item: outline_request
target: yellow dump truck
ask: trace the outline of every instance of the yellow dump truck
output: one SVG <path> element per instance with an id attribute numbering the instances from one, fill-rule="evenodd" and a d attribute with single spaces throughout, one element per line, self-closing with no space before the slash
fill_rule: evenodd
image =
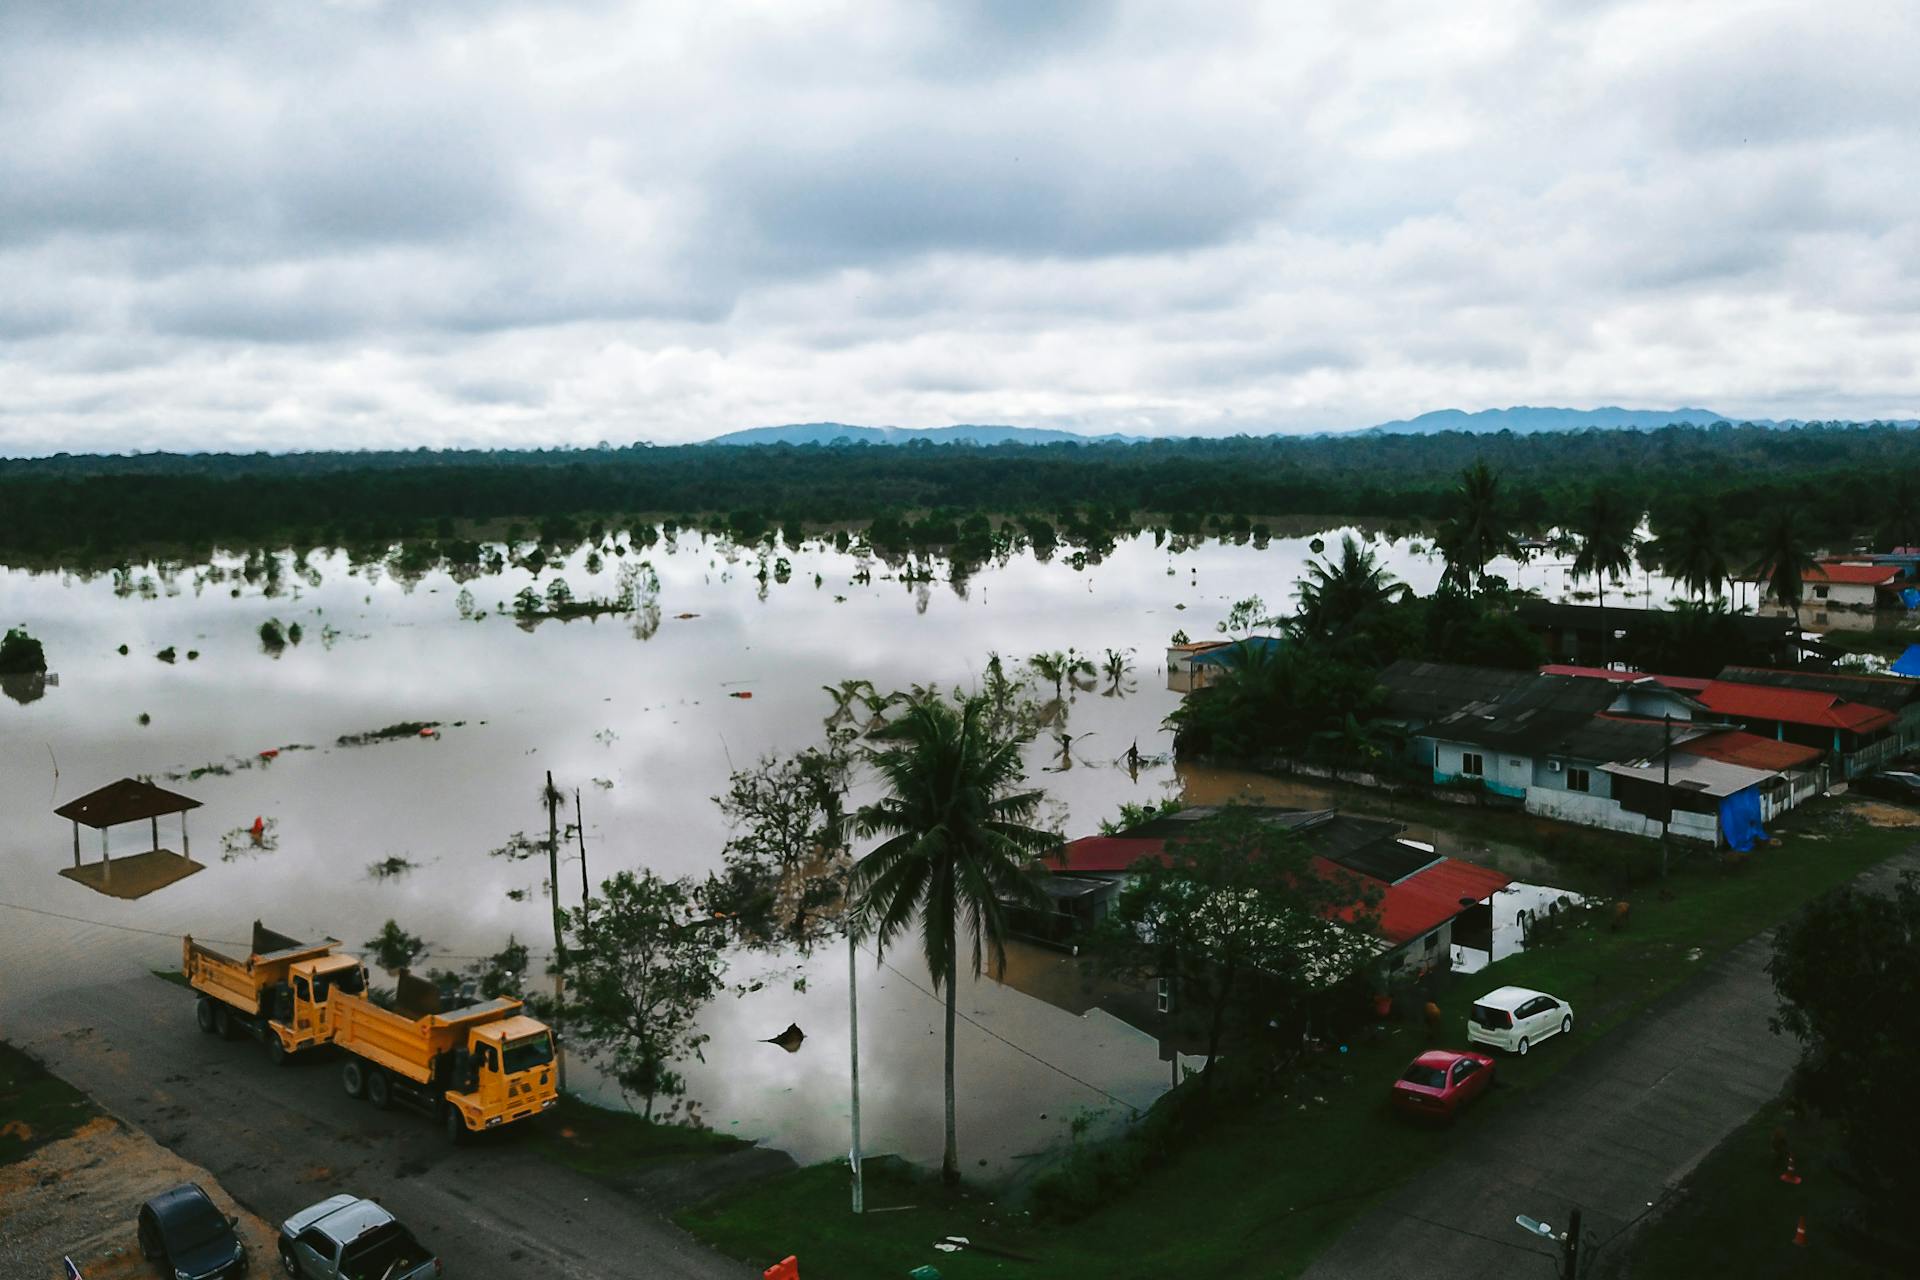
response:
<path id="1" fill-rule="evenodd" d="M 191 988 L 199 993 L 195 1016 L 202 1031 L 229 1039 L 244 1033 L 264 1042 L 275 1063 L 284 1063 L 295 1053 L 326 1045 L 332 1041 L 332 1009 L 338 996 L 365 991 L 365 973 L 358 958 L 334 953 L 340 941 L 330 938 L 307 944 L 270 930 L 254 921 L 250 954 L 244 960 L 234 959 L 195 942 L 190 934 L 183 939 L 182 972 Z"/>
<path id="2" fill-rule="evenodd" d="M 433 1112 L 453 1140 L 539 1115 L 557 1105 L 553 1038 L 546 1025 L 522 1013 L 521 1001 L 503 997 L 443 1011 L 437 987 L 402 972 L 395 1009 L 384 1009 L 363 995 L 334 994 L 332 1012 L 333 1041 L 346 1056 L 341 1079 L 347 1094 L 385 1108 L 403 1100 Z"/>

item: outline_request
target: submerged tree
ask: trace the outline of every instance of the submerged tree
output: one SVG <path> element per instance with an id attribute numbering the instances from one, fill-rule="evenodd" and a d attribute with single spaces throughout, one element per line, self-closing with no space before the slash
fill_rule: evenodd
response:
<path id="1" fill-rule="evenodd" d="M 786 757 L 768 755 L 731 775 L 727 792 L 713 798 L 733 830 L 723 850 L 723 871 L 710 876 L 703 890 L 704 904 L 733 924 L 735 933 L 752 947 L 792 946 L 803 954 L 840 928 L 847 870 L 848 794 L 852 764 L 844 736 L 835 734 L 823 745 Z"/>
<path id="2" fill-rule="evenodd" d="M 1519 557 L 1520 551 L 1498 475 L 1480 458 L 1475 463 L 1460 473 L 1452 497 L 1452 513 L 1440 528 L 1436 541 L 1447 562 L 1447 576 L 1470 594 L 1482 583 L 1488 562 L 1501 556 Z"/>
<path id="3" fill-rule="evenodd" d="M 1295 591 L 1300 608 L 1293 625 L 1298 634 L 1336 644 L 1347 640 L 1376 620 L 1386 608 L 1408 597 L 1412 591 L 1376 560 L 1376 554 L 1349 535 L 1343 535 L 1339 561 L 1310 560 Z"/>
<path id="4" fill-rule="evenodd" d="M 389 919 L 375 937 L 363 944 L 378 966 L 390 972 L 396 972 L 408 969 L 428 951 L 428 945 L 423 939 L 404 930 L 393 919 Z"/>
<path id="5" fill-rule="evenodd" d="M 626 1092 L 644 1098 L 644 1115 L 652 1120 L 658 1099 L 682 1096 L 686 1081 L 673 1064 L 690 1056 L 704 1061 L 702 1047 L 709 1037 L 695 1028 L 696 1013 L 723 989 L 725 927 L 699 911 L 695 886 L 687 879 L 667 880 L 648 872 L 623 871 L 604 883 L 591 908 L 563 909 L 563 934 L 551 968 L 561 977 L 564 994 L 554 1010 L 576 1045 Z"/>
<path id="6" fill-rule="evenodd" d="M 1067 651 L 1052 651 L 1035 654 L 1028 659 L 1028 663 L 1044 681 L 1054 686 L 1056 702 L 1065 698 L 1068 684 L 1078 689 L 1088 687 L 1086 683 L 1097 673 L 1091 661 L 1070 647 Z"/>
<path id="7" fill-rule="evenodd" d="M 1663 521 L 1652 544 L 1655 561 L 1664 572 L 1681 583 L 1703 604 L 1709 596 L 1722 597 L 1731 578 L 1727 530 L 1716 508 L 1705 502 L 1693 502 L 1676 518 Z"/>
<path id="8" fill-rule="evenodd" d="M 1057 836 L 1031 825 L 1040 811 L 1042 792 L 1023 789 L 1022 738 L 993 733 L 986 700 L 976 695 L 957 701 L 931 700 L 912 706 L 868 755 L 886 794 L 859 810 L 854 823 L 862 835 L 885 837 L 853 869 L 856 910 L 882 952 L 916 926 L 921 934 L 925 962 L 936 991 L 944 990 L 946 1008 L 944 1181 L 959 1181 L 954 1082 L 958 971 L 963 932 L 970 936 L 972 972 L 981 973 L 984 949 L 1001 955 L 1007 931 L 1006 903 L 1044 905 L 1027 864 L 1059 841 Z"/>
<path id="9" fill-rule="evenodd" d="M 0 640 L 0 674 L 38 674 L 48 670 L 42 644 L 22 627 L 8 629 Z"/>

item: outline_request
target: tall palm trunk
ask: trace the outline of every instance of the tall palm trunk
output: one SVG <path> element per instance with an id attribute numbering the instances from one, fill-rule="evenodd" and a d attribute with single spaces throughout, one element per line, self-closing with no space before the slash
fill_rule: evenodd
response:
<path id="1" fill-rule="evenodd" d="M 942 1171 L 943 1182 L 950 1186 L 960 1183 L 957 1138 L 955 1092 L 955 1056 L 957 1001 L 957 942 L 949 952 L 946 979 L 945 1109 L 945 1142 Z"/>

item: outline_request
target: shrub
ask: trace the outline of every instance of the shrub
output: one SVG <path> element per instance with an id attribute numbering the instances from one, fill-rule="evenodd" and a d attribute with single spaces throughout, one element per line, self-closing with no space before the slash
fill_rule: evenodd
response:
<path id="1" fill-rule="evenodd" d="M 0 642 L 0 674 L 33 674 L 46 672 L 47 665 L 42 644 L 31 636 L 22 628 L 9 628 Z"/>

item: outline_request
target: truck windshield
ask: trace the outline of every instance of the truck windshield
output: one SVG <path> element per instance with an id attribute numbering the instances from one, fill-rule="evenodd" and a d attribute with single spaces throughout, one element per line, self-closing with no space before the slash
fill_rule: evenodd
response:
<path id="1" fill-rule="evenodd" d="M 364 989 L 364 969 L 356 967 L 316 977 L 315 985 L 315 1002 L 325 1003 L 331 991 L 336 990 L 344 994 L 354 995 L 361 994 Z"/>
<path id="2" fill-rule="evenodd" d="M 504 1071 L 508 1074 L 514 1074 L 549 1064 L 554 1057 L 550 1035 L 543 1033 L 536 1036 L 514 1042 L 506 1046 L 503 1058 Z"/>
<path id="3" fill-rule="evenodd" d="M 429 1262 L 430 1256 L 405 1227 L 396 1222 L 389 1222 L 363 1234 L 348 1245 L 342 1258 L 341 1275 L 344 1280 L 388 1280 L 409 1275 L 413 1270 Z"/>

